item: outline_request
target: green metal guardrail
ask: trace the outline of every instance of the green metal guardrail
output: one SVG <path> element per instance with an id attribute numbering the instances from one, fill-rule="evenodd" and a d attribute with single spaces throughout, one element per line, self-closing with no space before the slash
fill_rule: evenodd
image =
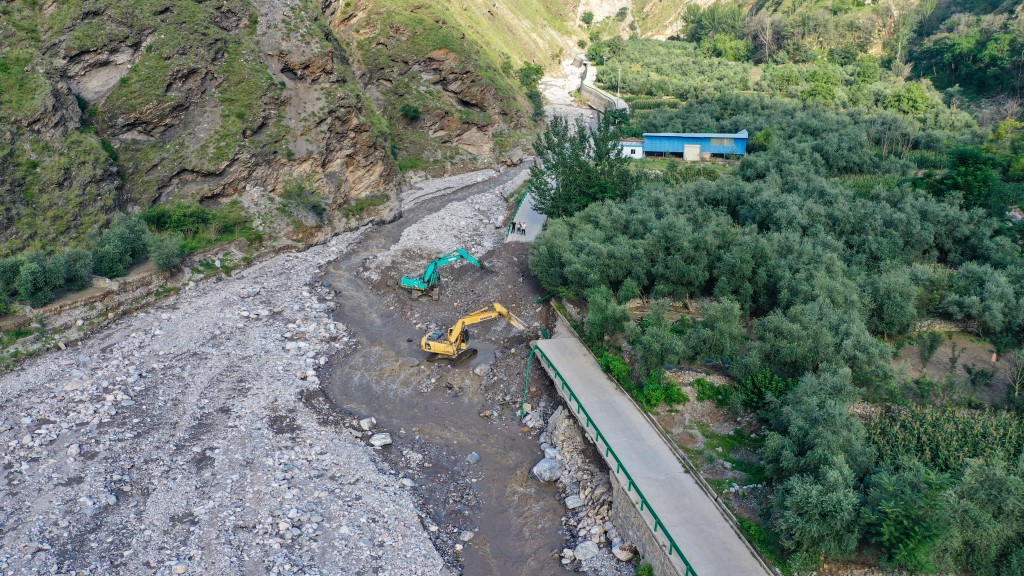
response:
<path id="1" fill-rule="evenodd" d="M 577 412 L 585 417 L 586 426 L 593 428 L 598 449 L 604 444 L 604 455 L 606 459 L 610 454 L 616 463 L 616 474 L 623 473 L 627 480 L 627 493 L 635 491 L 640 501 L 640 513 L 646 508 L 654 522 L 653 531 L 656 536 L 660 529 L 669 543 L 668 554 L 671 558 L 673 552 L 678 555 L 685 567 L 685 576 L 697 576 L 697 574 L 664 524 L 621 461 L 580 400 L 566 380 L 554 364 L 538 346 L 533 345 L 527 364 L 527 374 L 526 378 L 528 383 L 530 361 L 535 352 L 539 354 L 556 375 L 561 384 L 561 388 L 568 391 L 570 404 L 575 403 Z M 520 419 L 523 416 L 521 407 Z M 524 386 L 524 400 L 526 390 Z"/>

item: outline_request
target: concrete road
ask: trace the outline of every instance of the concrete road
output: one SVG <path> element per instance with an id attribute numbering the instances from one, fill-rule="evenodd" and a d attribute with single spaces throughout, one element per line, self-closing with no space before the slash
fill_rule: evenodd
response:
<path id="1" fill-rule="evenodd" d="M 526 231 L 525 235 L 519 234 L 514 232 L 507 235 L 506 242 L 532 242 L 540 233 L 546 221 L 547 216 L 536 211 L 534 207 L 534 197 L 531 192 L 523 201 L 519 207 L 512 221 L 515 222 L 525 223 Z"/>
<path id="2" fill-rule="evenodd" d="M 686 471 L 662 436 L 623 391 L 603 373 L 592 354 L 574 337 L 539 340 L 537 345 L 557 368 L 576 394 L 642 492 L 646 497 L 699 576 L 767 576 L 772 574 L 755 555 L 712 500 Z M 604 453 L 603 446 L 599 446 L 598 451 Z"/>

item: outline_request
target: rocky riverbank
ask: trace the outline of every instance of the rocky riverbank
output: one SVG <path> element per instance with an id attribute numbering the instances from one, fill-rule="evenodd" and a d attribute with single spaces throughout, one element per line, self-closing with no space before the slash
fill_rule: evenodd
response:
<path id="1" fill-rule="evenodd" d="M 612 491 L 607 470 L 603 469 L 591 443 L 587 440 L 575 419 L 564 406 L 560 406 L 548 417 L 544 432 L 538 438 L 545 457 L 533 467 L 532 473 L 539 481 L 557 483 L 568 514 L 563 519 L 563 525 L 573 546 L 561 550 L 561 563 L 568 568 L 582 570 L 595 575 L 633 575 L 632 564 L 625 564 L 636 556 L 636 548 L 623 540 L 611 521 Z M 545 412 L 542 406 L 525 417 L 527 422 L 540 420 L 535 416 Z"/>

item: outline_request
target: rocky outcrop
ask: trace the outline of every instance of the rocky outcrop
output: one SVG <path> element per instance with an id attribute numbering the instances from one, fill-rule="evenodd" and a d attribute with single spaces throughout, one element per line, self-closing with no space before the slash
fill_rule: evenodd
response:
<path id="1" fill-rule="evenodd" d="M 40 199 L 36 189 L 45 184 L 47 195 L 77 197 L 72 203 L 84 209 L 59 231 L 72 239 L 105 220 L 117 208 L 132 210 L 175 199 L 217 200 L 239 197 L 273 237 L 282 234 L 300 241 L 315 241 L 395 210 L 399 176 L 390 152 L 386 130 L 371 128 L 371 119 L 378 115 L 354 78 L 346 51 L 328 28 L 316 4 L 267 0 L 180 4 L 175 0 L 143 0 L 137 11 L 152 17 L 123 19 L 124 6 L 108 1 L 62 7 L 52 2 L 16 13 L 15 19 L 40 19 L 44 32 L 27 72 L 38 70 L 39 89 L 25 97 L 27 113 L 6 114 L 0 99 L 0 157 L 9 159 L 0 170 L 0 256 L 53 239 L 30 218 Z M 322 215 L 280 197 L 291 186 L 308 205 L 325 207 Z M 77 175 L 47 168 L 68 157 L 84 169 Z M 371 205 L 352 211 L 350 205 L 371 196 Z M 52 24 L 67 18 L 63 29 Z"/>
<path id="2" fill-rule="evenodd" d="M 529 105 L 519 99 L 510 68 L 502 73 L 492 68 L 466 33 L 458 33 L 458 25 L 448 20 L 442 7 L 413 6 L 407 16 L 408 20 L 385 22 L 389 15 L 377 2 L 324 0 L 325 12 L 338 35 L 349 40 L 354 52 L 353 66 L 359 82 L 376 104 L 402 131 L 395 136 L 399 157 L 414 158 L 441 168 L 433 172 L 445 173 L 501 162 L 511 164 L 521 157 L 521 141 L 498 144 L 510 134 L 523 132 L 532 125 L 528 112 Z M 410 49 L 418 43 L 417 34 L 429 34 L 438 38 L 425 50 Z M 416 113 L 408 113 L 410 105 Z"/>

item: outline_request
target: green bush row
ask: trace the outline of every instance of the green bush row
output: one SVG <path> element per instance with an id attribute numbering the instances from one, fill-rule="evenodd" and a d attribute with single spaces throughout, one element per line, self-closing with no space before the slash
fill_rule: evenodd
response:
<path id="1" fill-rule="evenodd" d="M 88 249 L 74 248 L 50 255 L 39 251 L 26 256 L 0 259 L 0 316 L 11 313 L 13 299 L 36 308 L 44 306 L 63 293 L 81 290 L 89 286 L 94 275 L 109 278 L 118 278 L 126 275 L 131 267 L 150 258 L 158 269 L 166 271 L 177 267 L 185 254 L 219 243 L 242 237 L 257 242 L 260 238 L 239 203 L 234 202 L 212 210 L 195 203 L 179 203 L 151 207 L 141 216 L 120 216 L 105 230 L 88 235 Z"/>

